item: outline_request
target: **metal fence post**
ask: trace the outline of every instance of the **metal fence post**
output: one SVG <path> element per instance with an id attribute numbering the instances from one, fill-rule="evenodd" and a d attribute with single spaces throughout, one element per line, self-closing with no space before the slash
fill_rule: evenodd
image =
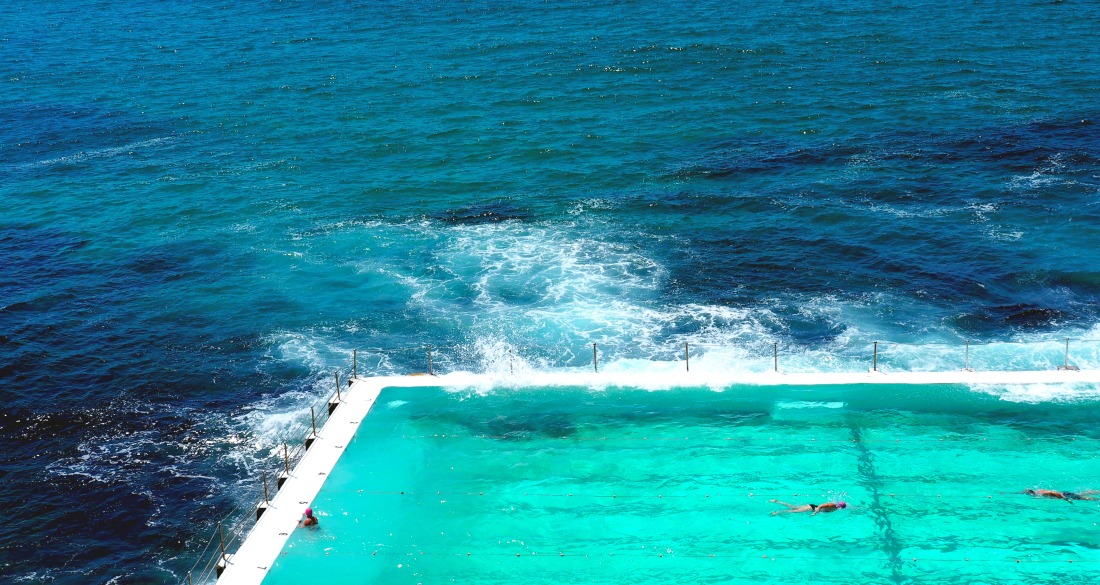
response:
<path id="1" fill-rule="evenodd" d="M 685 341 L 684 346 L 685 359 L 685 363 L 686 371 L 690 372 L 689 348 L 688 342 Z"/>
<path id="2" fill-rule="evenodd" d="M 434 376 L 434 372 L 432 360 L 431 346 L 428 344 L 427 349 L 429 365 L 429 375 Z"/>
<path id="3" fill-rule="evenodd" d="M 268 487 L 266 481 L 266 471 L 262 471 L 262 479 L 264 494 L 264 503 L 258 506 L 256 510 L 256 518 L 258 521 L 263 514 L 270 505 Z"/>
<path id="4" fill-rule="evenodd" d="M 222 527 L 222 523 L 218 521 L 218 527 L 219 541 L 222 559 L 223 563 L 227 563 L 227 558 L 225 548 L 223 532 Z"/>
<path id="5" fill-rule="evenodd" d="M 306 449 L 309 449 L 312 444 L 317 436 L 316 422 L 315 407 L 311 406 L 312 434 L 306 437 L 305 444 Z"/>
<path id="6" fill-rule="evenodd" d="M 353 378 L 357 378 L 357 349 L 353 349 Z"/>
<path id="7" fill-rule="evenodd" d="M 290 476 L 289 467 L 289 460 L 288 447 L 286 442 L 284 440 L 284 466 L 285 472 L 281 474 L 277 477 L 277 489 L 281 489 L 283 485 L 287 480 Z"/>
<path id="8" fill-rule="evenodd" d="M 597 352 L 596 344 L 594 341 L 592 345 L 593 349 L 593 361 L 594 371 L 598 373 L 598 369 Z"/>
<path id="9" fill-rule="evenodd" d="M 778 373 L 778 365 L 777 358 L 778 352 L 777 350 L 778 344 L 776 341 L 773 345 L 773 363 L 774 371 Z"/>
<path id="10" fill-rule="evenodd" d="M 1064 365 L 1058 367 L 1059 370 L 1074 371 L 1079 371 L 1080 367 L 1073 365 L 1069 365 L 1068 361 L 1069 347 L 1069 343 L 1070 339 L 1066 337 L 1065 341 L 1066 347 L 1065 352 Z"/>
<path id="11" fill-rule="evenodd" d="M 877 371 L 877 341 L 874 342 L 874 346 L 873 371 Z"/>

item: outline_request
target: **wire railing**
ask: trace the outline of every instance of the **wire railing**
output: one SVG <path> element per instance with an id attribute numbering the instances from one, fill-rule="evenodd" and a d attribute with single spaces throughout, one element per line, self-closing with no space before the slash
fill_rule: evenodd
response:
<path id="1" fill-rule="evenodd" d="M 282 445 L 282 457 L 277 468 L 260 470 L 260 480 L 263 494 L 252 506 L 256 514 L 242 514 L 241 506 L 236 507 L 218 521 L 198 559 L 180 583 L 184 585 L 207 584 L 215 581 L 225 567 L 230 555 L 240 547 L 248 533 L 270 505 L 270 501 L 291 475 L 291 470 L 299 463 L 318 436 L 318 429 L 323 427 L 342 400 L 342 392 L 340 384 L 340 371 L 334 374 L 336 390 L 324 400 L 313 403 L 310 407 L 310 426 L 301 443 L 292 448 L 285 440 Z M 212 553 L 210 548 L 216 544 L 217 548 Z M 269 476 L 274 477 L 274 482 L 269 482 Z M 348 378 L 349 387 L 352 381 Z"/>
<path id="2" fill-rule="evenodd" d="M 1071 341 L 1080 353 L 1082 344 L 1097 344 L 1090 352 L 1100 356 L 1100 339 L 1071 338 L 1027 342 L 959 340 L 957 344 L 918 344 L 883 341 L 870 341 L 862 351 L 849 349 L 841 357 L 849 363 L 857 364 L 864 359 L 869 372 L 882 372 L 886 368 L 907 372 L 906 364 L 900 363 L 917 348 L 924 355 L 933 347 L 938 349 L 937 358 L 946 363 L 940 367 L 952 370 L 978 371 L 976 358 L 985 359 L 985 371 L 1003 371 L 1021 369 L 1012 365 L 1024 358 L 1033 358 L 1038 351 L 1047 363 L 1061 362 L 1053 369 L 1071 371 L 1082 369 L 1074 362 Z M 767 370 L 793 373 L 802 363 L 793 358 L 807 355 L 804 347 L 780 342 L 743 344 L 695 343 L 684 341 L 656 351 L 655 359 L 682 363 L 685 372 L 702 369 L 698 359 L 714 349 L 723 352 L 734 351 L 737 361 L 753 362 L 758 367 L 769 361 Z M 468 370 L 469 357 L 479 351 L 470 345 L 452 344 L 364 348 L 360 350 L 375 356 L 399 357 L 404 369 L 430 375 L 447 374 L 448 365 L 455 365 L 454 371 Z M 608 361 L 605 343 L 591 342 L 580 348 L 571 348 L 567 353 L 571 358 L 566 366 L 581 369 L 588 367 L 598 374 Z M 542 348 L 509 347 L 498 357 L 497 372 L 502 369 L 506 360 L 508 373 L 516 373 L 518 364 L 528 361 L 518 354 L 525 351 L 530 356 L 537 356 Z M 1016 355 L 1009 351 L 998 351 L 994 358 L 990 349 L 1002 350 L 1015 347 L 1026 348 L 1029 353 Z M 1010 366 L 1002 368 L 988 362 L 992 359 Z M 590 353 L 591 361 L 585 359 Z"/>
<path id="3" fill-rule="evenodd" d="M 241 515 L 240 505 L 222 518 L 212 530 L 211 536 L 198 556 L 198 560 L 180 583 L 187 585 L 213 583 L 225 567 L 229 556 L 238 548 L 251 528 L 268 507 L 273 496 L 267 468 L 260 475 L 262 497 L 254 503 L 255 517 L 250 514 Z M 278 468 L 269 470 L 274 478 L 274 493 L 278 492 L 317 437 L 318 427 L 322 427 L 341 402 L 340 371 L 334 373 L 336 390 L 326 398 L 310 406 L 311 418 L 309 431 L 301 443 L 292 448 L 284 441 L 282 459 Z M 456 344 L 452 345 L 422 345 L 382 348 L 367 348 L 367 352 L 376 355 L 419 355 L 419 360 L 414 357 L 406 360 L 409 364 L 420 361 L 425 371 L 413 371 L 411 375 L 439 375 L 440 356 L 468 352 L 469 346 Z M 692 372 L 691 360 L 693 356 L 698 357 L 713 349 L 730 349 L 729 345 L 707 344 L 693 344 L 686 341 L 668 354 L 675 360 L 683 362 L 684 372 Z M 959 348 L 959 364 L 962 370 L 973 371 L 972 351 L 985 346 L 1026 345 L 1014 342 L 994 342 L 976 343 L 964 339 Z M 881 372 L 880 354 L 887 354 L 891 347 L 911 347 L 913 345 L 874 341 L 867 347 L 868 372 Z M 1056 341 L 1063 345 L 1062 364 L 1057 366 L 1056 370 L 1077 371 L 1079 366 L 1071 362 L 1071 341 L 1100 344 L 1100 339 L 1079 339 L 1063 338 Z M 773 342 L 765 353 L 759 344 L 747 353 L 760 357 L 770 352 L 772 369 L 779 373 L 782 353 L 780 342 Z M 594 373 L 600 373 L 600 344 L 591 342 L 591 366 Z M 347 381 L 349 386 L 358 375 L 359 349 L 352 351 L 351 373 Z M 514 360 L 518 359 L 510 347 L 507 352 L 509 373 L 515 373 Z M 445 363 L 460 363 L 461 360 L 447 359 Z M 216 542 L 218 546 L 212 554 L 210 549 Z M 1025 344 L 1032 347 L 1035 342 Z"/>

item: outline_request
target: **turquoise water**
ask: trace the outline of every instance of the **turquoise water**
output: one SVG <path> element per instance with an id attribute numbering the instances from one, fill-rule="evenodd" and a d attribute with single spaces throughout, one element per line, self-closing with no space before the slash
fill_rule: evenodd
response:
<path id="1" fill-rule="evenodd" d="M 0 579 L 82 585 L 89 582 L 183 583 L 221 520 L 242 521 L 259 496 L 259 470 L 279 467 L 283 441 L 299 445 L 313 405 L 332 391 L 333 371 L 347 372 L 356 347 L 360 375 L 423 373 L 431 344 L 436 371 L 543 373 L 591 369 L 591 342 L 606 373 L 679 370 L 684 342 L 692 347 L 692 372 L 769 371 L 774 344 L 787 371 L 864 371 L 877 340 L 883 367 L 892 371 L 961 369 L 966 339 L 977 369 L 1050 369 L 1064 362 L 1064 339 L 1072 338 L 1070 362 L 1100 369 L 1100 274 L 1093 256 L 1100 238 L 1099 4 L 1092 2 L 831 1 L 769 2 L 370 1 L 293 0 L 232 3 L 14 0 L 0 3 L 0 404 L 0 504 L 7 514 L 0 532 Z M 1095 404 L 1100 387 L 1001 387 L 972 389 L 1010 402 Z"/>
<path id="2" fill-rule="evenodd" d="M 386 389 L 312 505 L 321 520 L 320 529 L 295 531 L 264 584 L 298 583 L 303 575 L 324 575 L 330 583 L 795 583 L 818 582 L 911 583 L 1087 583 L 1094 579 L 1100 558 L 1100 502 L 1037 500 L 1019 492 L 1029 487 L 1083 491 L 1096 488 L 1100 436 L 1095 428 L 1096 407 L 1010 404 L 957 387 L 826 387 L 691 389 L 660 392 L 620 389 L 603 391 L 543 389 L 483 394 L 427 388 Z M 849 507 L 831 514 L 770 515 L 781 507 L 770 498 L 797 504 L 844 500 Z"/>

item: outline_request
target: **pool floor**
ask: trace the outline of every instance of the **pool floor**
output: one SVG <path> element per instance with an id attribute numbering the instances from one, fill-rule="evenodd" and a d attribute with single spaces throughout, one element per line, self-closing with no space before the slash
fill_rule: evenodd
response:
<path id="1" fill-rule="evenodd" d="M 322 578 L 326 585 L 425 583 L 904 583 L 1096 583 L 1100 577 L 1100 502 L 1037 499 L 1021 493 L 1026 487 L 1082 491 L 1100 488 L 1098 404 L 1012 404 L 962 387 L 842 387 L 693 389 L 653 392 L 636 390 L 530 389 L 481 394 L 430 388 L 386 388 L 312 505 L 322 521 L 318 529 L 297 529 L 263 583 L 301 583 L 306 576 Z M 784 508 L 770 499 L 799 504 L 844 500 L 849 507 L 831 514 L 771 514 Z"/>

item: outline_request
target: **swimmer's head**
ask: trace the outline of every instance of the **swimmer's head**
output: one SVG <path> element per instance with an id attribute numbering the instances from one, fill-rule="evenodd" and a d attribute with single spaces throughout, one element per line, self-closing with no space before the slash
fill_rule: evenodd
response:
<path id="1" fill-rule="evenodd" d="M 313 513 L 312 508 L 306 508 L 305 513 L 306 516 L 308 517 L 312 517 L 313 515 Z"/>
<path id="2" fill-rule="evenodd" d="M 843 501 L 839 501 L 836 506 L 840 509 L 846 508 L 847 504 Z"/>
<path id="3" fill-rule="evenodd" d="M 1029 495 L 1035 495 L 1036 492 L 1032 489 L 1031 490 L 1030 488 L 1025 490 L 1025 493 Z"/>

